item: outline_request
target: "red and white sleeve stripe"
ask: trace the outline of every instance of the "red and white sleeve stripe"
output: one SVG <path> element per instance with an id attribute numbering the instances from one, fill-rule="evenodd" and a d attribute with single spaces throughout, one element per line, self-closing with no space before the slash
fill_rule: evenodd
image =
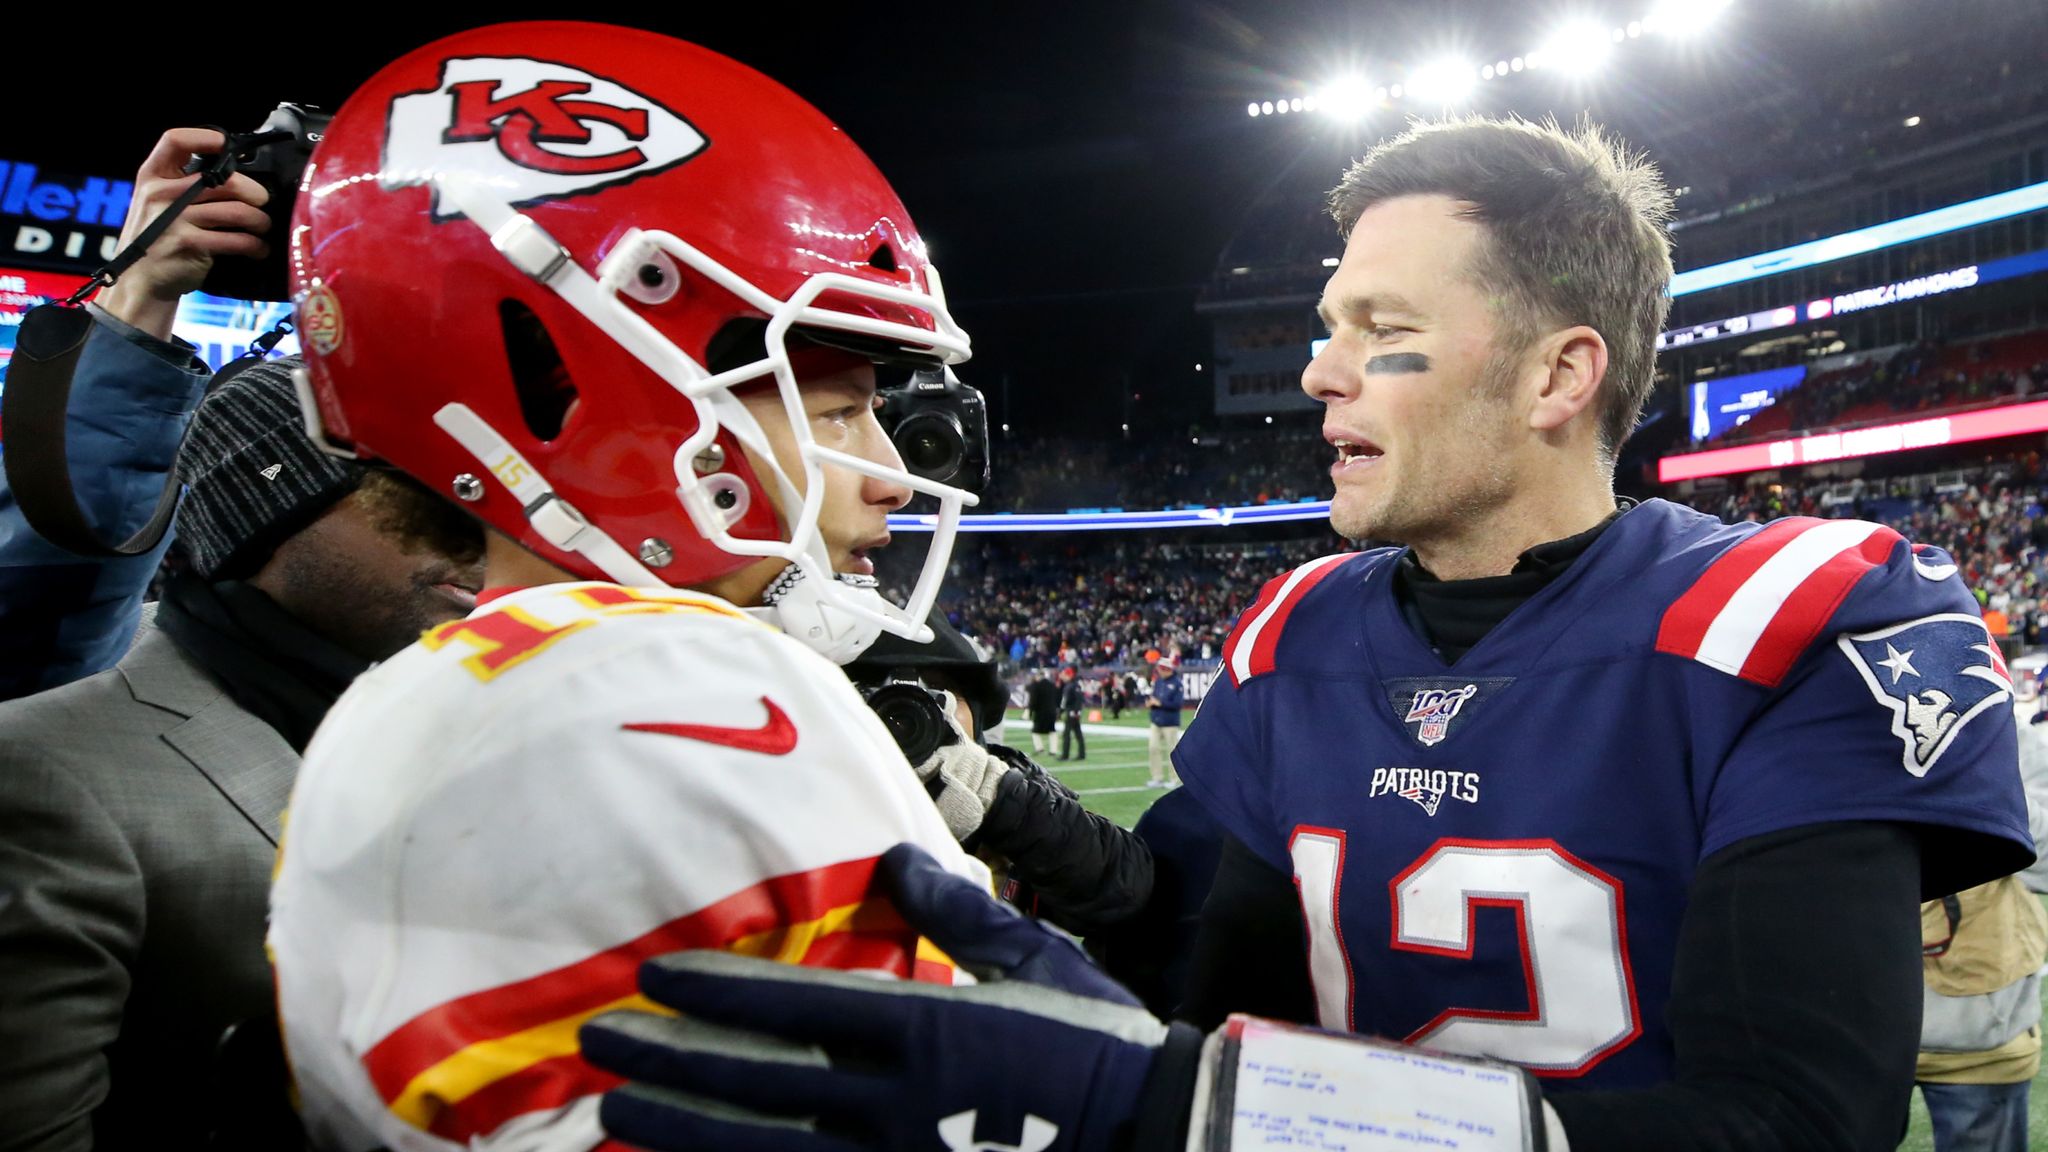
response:
<path id="1" fill-rule="evenodd" d="M 1767 687 L 1775 687 L 1825 628 L 1844 599 L 1867 571 L 1884 564 L 1903 538 L 1885 526 L 1854 520 L 1825 520 L 1801 517 L 1777 520 L 1716 559 L 1663 615 L 1656 649 L 1692 659 Z"/>
<path id="2" fill-rule="evenodd" d="M 1268 582 L 1256 600 L 1239 618 L 1224 646 L 1224 664 L 1234 688 L 1252 677 L 1272 671 L 1278 643 L 1287 619 L 1295 607 L 1317 583 L 1356 553 L 1339 553 L 1312 561 Z"/>

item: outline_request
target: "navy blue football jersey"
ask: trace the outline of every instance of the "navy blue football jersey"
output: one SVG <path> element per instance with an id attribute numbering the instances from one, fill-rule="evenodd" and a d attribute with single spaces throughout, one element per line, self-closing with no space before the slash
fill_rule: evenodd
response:
<path id="1" fill-rule="evenodd" d="M 1870 522 L 1796 519 L 1732 526 L 1671 503 L 1651 500 L 1624 513 L 1569 567 L 1450 666 L 1408 625 L 1391 583 L 1401 552 L 1389 549 L 1326 557 L 1272 581 L 1234 626 L 1220 674 L 1174 756 L 1183 780 L 1229 833 L 1296 881 L 1322 1025 L 1521 1063 L 1558 1088 L 1629 1088 L 1670 1079 L 1674 1052 L 1664 1021 L 1681 918 L 1702 859 L 1746 837 L 1827 821 L 1900 821 L 1944 827 L 1922 877 L 1930 895 L 1976 884 L 2022 867 L 2033 855 L 2018 770 L 2008 671 L 1949 557 Z"/>

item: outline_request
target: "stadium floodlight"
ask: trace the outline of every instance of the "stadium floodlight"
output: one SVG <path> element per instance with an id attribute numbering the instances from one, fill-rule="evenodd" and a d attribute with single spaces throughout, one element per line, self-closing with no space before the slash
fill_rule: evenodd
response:
<path id="1" fill-rule="evenodd" d="M 1289 111 L 1289 105 L 1287 100 L 1283 99 L 1275 102 L 1276 110 L 1276 114 L 1287 114 Z"/>
<path id="2" fill-rule="evenodd" d="M 1247 107 L 1247 112 L 1250 117 L 1256 117 L 1260 115 L 1260 106 L 1258 102 L 1250 102 Z"/>
<path id="3" fill-rule="evenodd" d="M 1497 76 L 1506 76 L 1510 70 L 1510 64 L 1508 60 L 1503 59 L 1496 62 L 1494 65 L 1495 72 Z"/>
<path id="4" fill-rule="evenodd" d="M 1906 118 L 1903 122 L 1903 126 L 1908 127 L 1913 127 L 1917 126 L 1922 122 L 1921 117 L 1917 115 L 1913 115 Z"/>
<path id="5" fill-rule="evenodd" d="M 1632 39 L 1640 37 L 1644 30 L 1644 24 L 1640 21 L 1631 21 L 1626 25 L 1625 32 L 1627 37 Z"/>
<path id="6" fill-rule="evenodd" d="M 1326 268 L 1334 268 L 1338 266 L 1340 262 L 1339 258 L 1335 257 L 1326 257 L 1321 260 L 1321 265 Z"/>
<path id="7" fill-rule="evenodd" d="M 1481 79 L 1489 81 L 1495 78 L 1495 71 L 1491 64 L 1484 66 L 1481 70 Z"/>
<path id="8" fill-rule="evenodd" d="M 1477 81 L 1477 69 L 1467 61 L 1453 57 L 1444 57 L 1427 62 L 1411 72 L 1408 78 L 1407 90 L 1412 99 L 1423 104 L 1446 106 L 1462 102 L 1470 93 Z"/>
<path id="9" fill-rule="evenodd" d="M 1291 99 L 1289 103 L 1292 111 L 1296 112 L 1300 112 L 1304 110 L 1304 102 L 1303 98 L 1296 97 Z"/>
<path id="10" fill-rule="evenodd" d="M 1682 38 L 1699 34 L 1711 26 L 1730 5 L 1733 0 L 1661 0 L 1643 22 L 1645 30 Z"/>
<path id="11" fill-rule="evenodd" d="M 1525 61 L 1524 57 L 1518 56 L 1511 61 L 1511 70 L 1516 73 L 1523 72 L 1525 65 Z"/>
<path id="12" fill-rule="evenodd" d="M 1362 78 L 1353 75 L 1341 77 L 1324 86 L 1317 95 L 1318 105 L 1322 112 L 1341 121 L 1354 121 L 1365 115 L 1370 109 L 1374 101 L 1373 92 Z M 1378 98 L 1384 99 L 1383 88 Z"/>
<path id="13" fill-rule="evenodd" d="M 1575 22 L 1562 28 L 1547 41 L 1539 52 L 1544 67 L 1575 77 L 1587 76 L 1596 71 L 1605 63 L 1612 51 L 1612 43 L 1607 29 L 1589 22 Z M 1532 66 L 1538 54 L 1531 53 Z"/>
<path id="14" fill-rule="evenodd" d="M 1274 114 L 1274 107 L 1273 102 L 1269 101 L 1261 102 L 1261 113 L 1269 115 Z"/>

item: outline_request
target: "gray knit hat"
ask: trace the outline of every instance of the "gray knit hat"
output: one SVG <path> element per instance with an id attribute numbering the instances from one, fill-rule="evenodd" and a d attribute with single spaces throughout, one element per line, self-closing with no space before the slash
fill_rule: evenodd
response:
<path id="1" fill-rule="evenodd" d="M 296 533 L 358 487 L 367 472 L 365 466 L 326 455 L 308 439 L 290 373 L 301 361 L 286 358 L 249 366 L 211 387 L 195 412 L 177 462 L 178 478 L 187 488 L 176 517 L 177 536 L 198 575 L 207 580 L 239 578 L 258 570 L 281 541 Z"/>

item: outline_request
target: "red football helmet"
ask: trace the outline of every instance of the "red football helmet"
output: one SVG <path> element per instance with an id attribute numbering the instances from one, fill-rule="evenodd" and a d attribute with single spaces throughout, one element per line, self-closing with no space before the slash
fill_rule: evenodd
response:
<path id="1" fill-rule="evenodd" d="M 332 451 L 390 462 L 545 558 L 582 577 L 639 585 L 695 586 L 767 555 L 790 560 L 804 589 L 781 613 L 792 633 L 846 659 L 880 629 L 918 637 L 937 590 L 966 493 L 813 444 L 790 352 L 817 343 L 872 359 L 954 364 L 969 356 L 969 340 L 950 317 L 924 245 L 897 196 L 866 156 L 822 114 L 779 84 L 716 52 L 648 32 L 566 21 L 490 26 L 439 40 L 382 69 L 340 108 L 305 172 L 290 237 L 290 270 L 306 364 L 300 387 L 310 432 Z M 827 462 L 940 497 L 938 529 L 917 587 L 901 608 L 833 575 L 816 526 Z M 773 376 L 798 441 L 806 477 L 801 500 L 732 387 Z M 766 486 L 773 484 L 793 514 L 781 524 Z M 767 466 L 758 476 L 742 446 Z"/>

